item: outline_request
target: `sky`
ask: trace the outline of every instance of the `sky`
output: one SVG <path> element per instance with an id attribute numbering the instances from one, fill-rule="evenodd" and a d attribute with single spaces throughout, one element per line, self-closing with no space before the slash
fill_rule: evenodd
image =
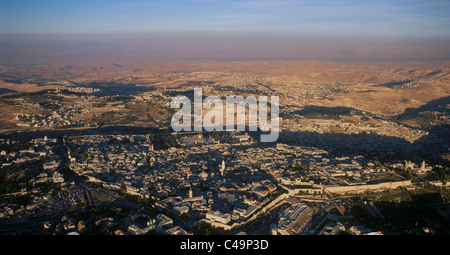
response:
<path id="1" fill-rule="evenodd" d="M 450 35 L 450 0 L 440 0 L 419 1 L 413 0 L 379 0 L 375 1 L 353 0 L 331 1 L 309 0 L 304 1 L 282 0 L 133 0 L 63 0 L 0 0 L 0 33 L 85 33 L 120 32 L 169 31 L 240 31 L 309 33 L 316 34 L 338 34 L 353 35 L 357 34 L 383 36 L 437 36 Z"/>
<path id="2" fill-rule="evenodd" d="M 450 36 L 450 0 L 378 0 L 374 1 L 356 0 L 306 0 L 302 1 L 286 0 L 104 0 L 0 0 L 0 64 L 12 60 L 13 53 L 38 56 L 39 51 L 46 54 L 72 55 L 81 50 L 80 54 L 89 55 L 91 51 L 106 51 L 104 45 L 122 50 L 122 56 L 127 54 L 126 46 L 134 48 L 135 53 L 139 45 L 161 57 L 175 51 L 187 58 L 191 58 L 200 51 L 193 46 L 204 48 L 207 52 L 200 52 L 200 57 L 219 57 L 226 58 L 232 50 L 231 57 L 240 56 L 248 52 L 250 57 L 285 58 L 291 56 L 295 58 L 325 57 L 329 55 L 339 58 L 349 53 L 351 57 L 374 57 L 378 53 L 380 58 L 396 55 L 395 47 L 403 47 L 398 58 L 411 57 L 423 58 L 450 57 L 450 50 L 448 44 Z M 375 44 L 386 49 L 390 47 L 390 50 L 380 50 Z M 301 45 L 306 47 L 295 49 L 294 45 Z M 89 50 L 82 50 L 83 46 L 89 45 Z M 335 52 L 329 51 L 333 44 Z M 57 45 L 53 49 L 48 45 Z M 268 51 L 274 52 L 270 57 Z M 28 48 L 17 48 L 21 45 Z M 260 51 L 252 51 L 255 47 Z M 317 52 L 316 56 L 309 52 Z M 371 51 L 372 55 L 365 53 Z"/>

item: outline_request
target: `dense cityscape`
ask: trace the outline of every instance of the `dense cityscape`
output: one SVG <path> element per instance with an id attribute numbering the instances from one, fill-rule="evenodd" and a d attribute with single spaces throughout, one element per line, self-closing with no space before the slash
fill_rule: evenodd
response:
<path id="1" fill-rule="evenodd" d="M 14 252 L 29 252 L 116 253 L 144 252 L 170 254 L 285 254 L 309 252 L 331 254 L 338 252 L 408 253 L 444 248 L 450 229 L 450 1 L 437 0 L 339 1 L 200 0 L 12 1 L 0 0 L 0 240 Z"/>
<path id="2" fill-rule="evenodd" d="M 118 119 L 102 114 L 93 113 L 92 122 L 80 119 L 91 107 L 111 109 L 110 105 L 122 110 L 144 102 L 149 108 L 151 104 L 164 105 L 169 112 L 167 101 L 176 93 L 190 93 L 193 84 L 189 83 L 181 89 L 170 90 L 165 87 L 155 91 L 126 96 L 88 96 L 98 90 L 78 92 L 57 89 L 31 94 L 3 97 L 3 102 L 17 102 L 27 107 L 43 109 L 44 114 L 37 118 L 30 115 L 18 114 L 15 119 L 18 130 L 1 136 L 1 169 L 0 231 L 4 234 L 34 234 L 183 235 L 226 234 L 268 235 L 375 235 L 398 234 L 448 234 L 448 162 L 426 154 L 431 145 L 434 151 L 445 151 L 449 142 L 438 136 L 430 136 L 430 130 L 416 128 L 363 111 L 321 107 L 304 108 L 299 112 L 294 105 L 282 108 L 283 122 L 279 140 L 275 143 L 259 143 L 259 132 L 238 131 L 190 132 L 173 132 L 163 119 L 158 121 L 159 128 L 139 127 L 140 118 L 132 115 L 118 125 L 112 123 Z M 222 92 L 221 86 L 216 89 L 209 84 L 205 87 L 210 94 Z M 448 115 L 437 115 L 439 121 L 448 121 Z M 30 104 L 25 100 L 37 100 L 46 104 Z M 66 103 L 66 99 L 82 101 L 80 104 Z M 44 112 L 56 109 L 53 116 Z M 51 98 L 44 102 L 39 98 Z"/>

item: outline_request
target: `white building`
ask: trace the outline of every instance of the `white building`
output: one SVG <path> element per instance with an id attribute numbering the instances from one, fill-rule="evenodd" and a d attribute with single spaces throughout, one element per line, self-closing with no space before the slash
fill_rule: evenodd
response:
<path id="1" fill-rule="evenodd" d="M 231 220 L 231 215 L 227 213 L 225 214 L 222 213 L 217 211 L 211 211 L 206 213 L 206 219 L 207 219 L 219 222 L 220 223 L 226 224 L 230 222 Z"/>

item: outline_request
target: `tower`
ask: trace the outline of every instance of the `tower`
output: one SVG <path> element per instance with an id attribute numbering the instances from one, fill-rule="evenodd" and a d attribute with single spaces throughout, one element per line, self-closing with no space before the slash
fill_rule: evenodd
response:
<path id="1" fill-rule="evenodd" d="M 193 196 L 192 186 L 191 188 L 190 186 L 189 194 L 189 198 L 192 198 Z"/>
<path id="2" fill-rule="evenodd" d="M 221 176 L 225 175 L 224 174 L 225 167 L 225 163 L 223 159 L 222 162 L 222 163 L 220 171 L 221 172 Z"/>

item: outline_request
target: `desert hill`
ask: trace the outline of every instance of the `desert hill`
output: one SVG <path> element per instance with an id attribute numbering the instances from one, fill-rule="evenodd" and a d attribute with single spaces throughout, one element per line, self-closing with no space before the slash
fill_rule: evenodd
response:
<path id="1" fill-rule="evenodd" d="M 85 65 L 54 65 L 0 66 L 0 92 L 4 96 L 22 92 L 35 92 L 49 89 L 68 88 L 78 92 L 75 88 L 87 89 L 100 95 L 108 95 L 128 93 L 137 94 L 165 88 L 174 89 L 186 89 L 197 86 L 207 87 L 225 94 L 238 91 L 244 94 L 275 94 L 280 96 L 280 102 L 286 111 L 291 106 L 293 112 L 309 105 L 328 107 L 348 107 L 387 117 L 403 116 L 400 120 L 406 120 L 402 114 L 405 110 L 419 108 L 434 100 L 449 97 L 450 62 L 441 61 L 423 62 L 335 62 L 308 60 L 274 61 L 235 61 L 231 62 L 209 61 L 179 61 L 140 65 L 113 63 L 104 63 Z"/>

